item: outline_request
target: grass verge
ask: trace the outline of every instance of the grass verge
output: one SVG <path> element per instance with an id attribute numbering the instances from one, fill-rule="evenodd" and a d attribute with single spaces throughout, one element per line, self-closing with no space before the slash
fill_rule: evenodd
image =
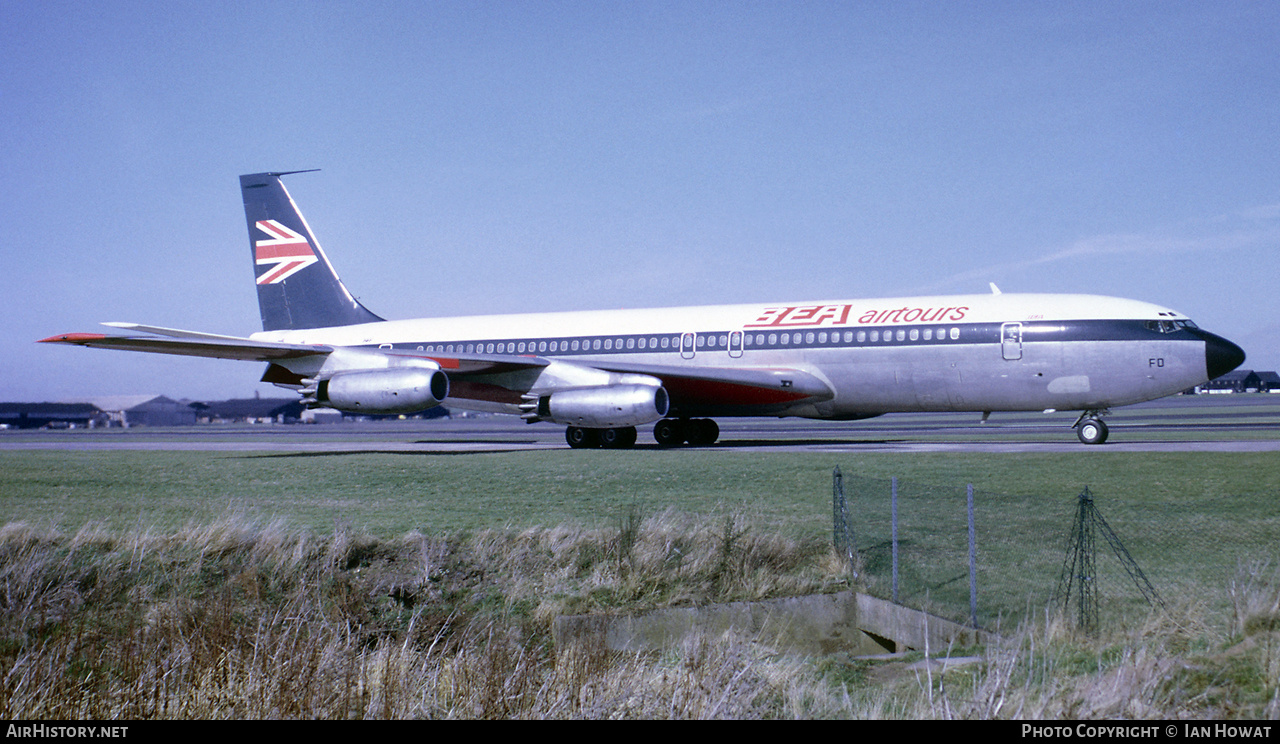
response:
<path id="1" fill-rule="evenodd" d="M 790 658 L 751 636 L 696 637 L 662 654 L 620 654 L 590 643 L 554 648 L 549 638 L 550 619 L 567 611 L 611 612 L 825 591 L 845 586 L 842 568 L 822 542 L 781 537 L 744 517 L 706 518 L 671 511 L 648 516 L 629 511 L 610 526 L 482 530 L 452 539 L 413 531 L 391 539 L 344 527 L 319 535 L 281 521 L 261 522 L 233 515 L 176 529 L 114 530 L 92 523 L 72 533 L 12 522 L 0 530 L 0 715 L 10 719 L 227 718 L 1085 718 L 1276 717 L 1280 662 L 1280 577 L 1272 564 L 1256 563 L 1233 581 L 1231 622 L 1217 625 L 1197 606 L 1184 606 L 1099 637 L 1081 637 L 1056 620 L 1029 622 L 988 649 L 979 662 L 945 671 L 915 657 L 885 661 Z"/>

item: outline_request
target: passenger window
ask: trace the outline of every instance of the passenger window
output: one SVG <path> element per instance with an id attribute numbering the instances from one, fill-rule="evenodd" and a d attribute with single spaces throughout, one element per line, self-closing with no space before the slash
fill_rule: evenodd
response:
<path id="1" fill-rule="evenodd" d="M 909 335 L 910 340 L 914 341 L 918 340 L 919 336 L 919 329 L 914 328 L 910 330 Z"/>
<path id="2" fill-rule="evenodd" d="M 877 342 L 879 339 L 879 332 L 874 330 L 870 332 L 870 342 Z"/>
<path id="3" fill-rule="evenodd" d="M 953 341 L 959 338 L 959 329 L 954 327 L 950 329 L 950 337 Z"/>

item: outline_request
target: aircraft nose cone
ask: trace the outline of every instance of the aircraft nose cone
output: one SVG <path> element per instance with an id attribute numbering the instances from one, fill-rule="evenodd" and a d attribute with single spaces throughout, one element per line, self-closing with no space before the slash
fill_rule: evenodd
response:
<path id="1" fill-rule="evenodd" d="M 1205 349 L 1206 369 L 1210 380 L 1215 379 L 1237 368 L 1245 361 L 1246 355 L 1242 348 L 1224 338 L 1206 332 L 1205 337 Z"/>

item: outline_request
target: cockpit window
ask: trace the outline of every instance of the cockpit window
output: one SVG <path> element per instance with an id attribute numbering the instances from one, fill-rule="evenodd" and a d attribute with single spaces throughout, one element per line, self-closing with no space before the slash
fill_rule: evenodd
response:
<path id="1" fill-rule="evenodd" d="M 1167 321 L 1169 320 L 1150 320 L 1145 322 L 1145 327 L 1149 330 L 1161 333 L 1173 333 L 1186 328 L 1196 328 L 1195 324 L 1191 321 L 1187 320 Z"/>

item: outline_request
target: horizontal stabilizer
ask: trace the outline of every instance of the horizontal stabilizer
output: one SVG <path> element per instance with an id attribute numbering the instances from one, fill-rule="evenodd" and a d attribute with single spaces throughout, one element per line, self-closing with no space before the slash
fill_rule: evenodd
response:
<path id="1" fill-rule="evenodd" d="M 102 325 L 126 330 L 178 338 L 235 341 L 246 341 L 245 337 L 232 336 L 156 326 L 121 322 L 104 322 Z"/>

